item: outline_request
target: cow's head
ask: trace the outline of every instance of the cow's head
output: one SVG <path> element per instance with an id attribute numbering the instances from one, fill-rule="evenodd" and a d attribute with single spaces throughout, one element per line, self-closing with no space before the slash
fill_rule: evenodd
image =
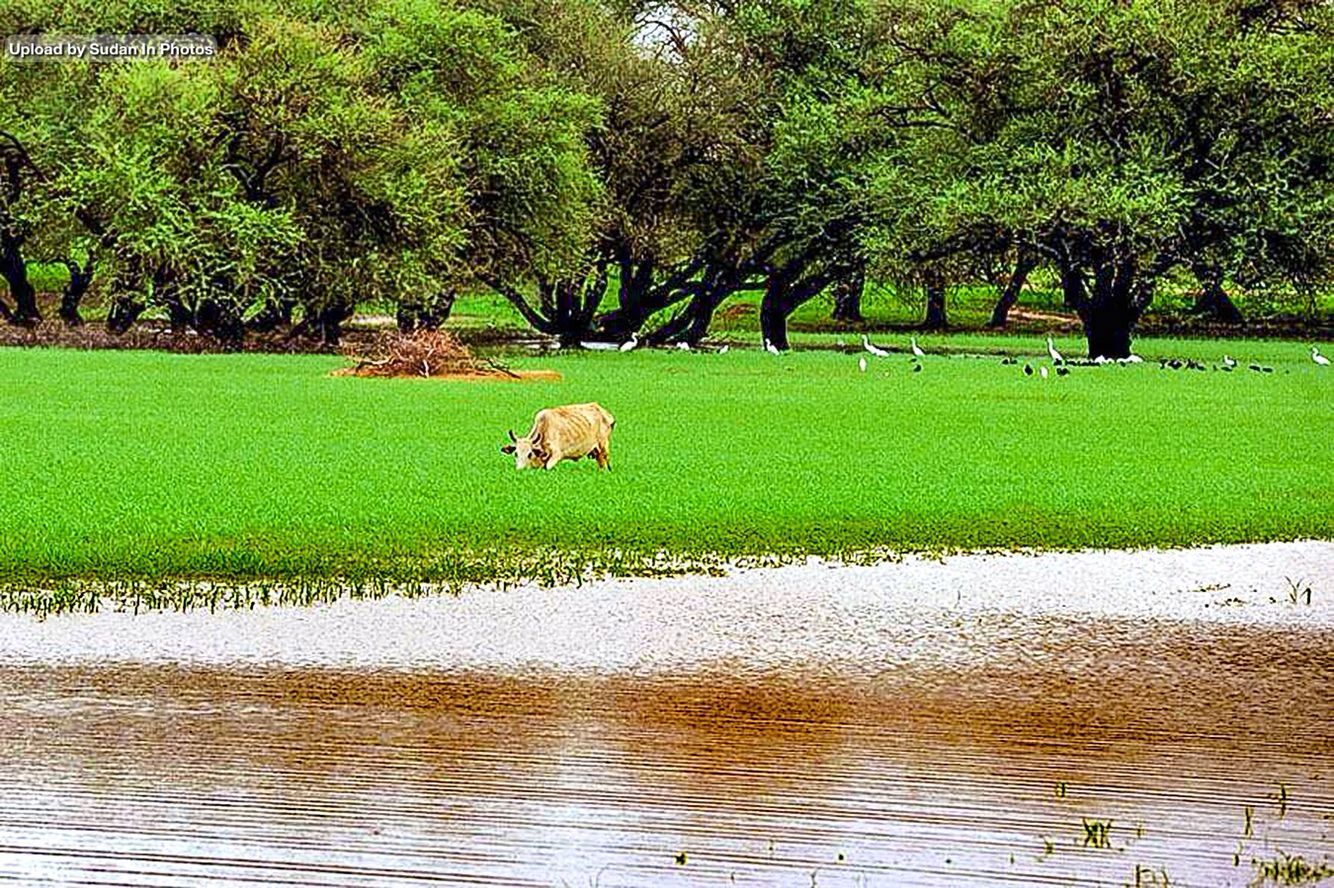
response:
<path id="1" fill-rule="evenodd" d="M 524 469 L 544 466 L 548 455 L 542 444 L 540 434 L 532 437 L 516 437 L 513 431 L 509 429 L 508 434 L 511 443 L 500 447 L 502 453 L 514 454 L 516 469 L 520 470 Z"/>

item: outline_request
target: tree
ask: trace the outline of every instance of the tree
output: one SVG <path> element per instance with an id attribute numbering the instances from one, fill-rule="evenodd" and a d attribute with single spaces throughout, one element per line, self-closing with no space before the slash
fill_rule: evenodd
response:
<path id="1" fill-rule="evenodd" d="M 1010 311 L 1016 303 L 1029 275 L 1039 263 L 1035 251 L 1026 247 L 1020 247 L 1016 252 L 1011 271 L 1004 283 L 988 324 L 990 328 L 1001 329 L 1006 326 Z"/>
<path id="2" fill-rule="evenodd" d="M 0 273 L 7 285 L 14 303 L 12 307 L 0 299 L 0 318 L 21 325 L 31 325 L 41 320 L 35 290 L 28 279 L 24 250 L 31 233 L 32 221 L 25 212 L 25 199 L 39 173 L 22 142 L 10 132 L 0 130 L 0 163 L 3 167 L 3 179 L 0 183 Z"/>
<path id="3" fill-rule="evenodd" d="M 591 335 L 610 340 L 624 339 L 670 307 L 704 291 L 708 232 L 693 201 L 715 168 L 744 161 L 741 127 L 747 109 L 748 79 L 739 74 L 707 11 L 696 14 L 665 5 L 611 4 L 594 0 L 512 0 L 498 6 L 548 74 L 571 90 L 597 97 L 603 112 L 602 121 L 585 132 L 589 156 L 602 191 L 591 218 L 586 254 L 561 277 L 542 276 L 525 288 L 499 288 L 537 328 L 571 342 Z M 648 336 L 655 341 L 677 334 L 686 326 L 667 323 Z"/>
<path id="4" fill-rule="evenodd" d="M 1194 265 L 1253 280 L 1324 272 L 1329 252 L 1330 11 L 1327 4 L 1271 4 L 1263 15 L 1223 0 L 1043 3 L 999 0 L 993 3 L 924 5 L 901 17 L 894 39 L 903 56 L 905 79 L 927 100 L 934 124 L 904 143 L 877 181 L 881 208 L 896 200 L 914 201 L 918 218 L 881 219 L 881 258 L 902 254 L 907 240 L 921 256 L 1001 250 L 1016 244 L 1056 267 L 1067 301 L 1083 320 L 1090 356 L 1123 357 L 1130 353 L 1131 334 L 1162 276 L 1175 267 Z"/>
<path id="5" fill-rule="evenodd" d="M 860 308 L 866 282 L 866 276 L 864 266 L 853 270 L 848 276 L 834 284 L 833 298 L 834 302 L 831 316 L 832 320 L 847 323 L 862 323 L 865 319 Z"/>
<path id="6" fill-rule="evenodd" d="M 123 332 L 147 309 L 163 310 L 172 324 L 236 343 L 248 331 L 284 328 L 334 343 L 358 302 L 373 297 L 400 304 L 427 320 L 477 268 L 557 269 L 581 252 L 588 228 L 581 209 L 595 189 L 585 162 L 582 133 L 595 117 L 592 101 L 542 81 L 504 23 L 490 15 L 419 0 L 371 0 L 350 6 L 318 3 L 297 13 L 291 3 L 259 1 L 223 15 L 219 55 L 208 62 L 127 62 L 84 66 L 92 78 L 78 113 L 34 134 L 32 142 L 59 174 L 52 179 L 70 213 L 84 224 L 111 269 L 108 326 Z M 149 3 L 41 13 L 21 25 L 29 32 L 63 28 L 75 20 L 87 31 L 138 31 L 171 18 L 170 6 Z"/>
<path id="7" fill-rule="evenodd" d="M 748 174 L 731 180 L 724 204 L 745 214 L 712 226 L 716 242 L 728 246 L 713 263 L 726 270 L 729 284 L 746 287 L 756 274 L 763 278 L 760 318 L 763 337 L 780 350 L 788 347 L 787 320 L 796 309 L 835 283 L 853 284 L 865 274 L 865 256 L 859 234 L 865 222 L 865 193 L 872 160 L 894 134 L 886 128 L 883 26 L 871 6 L 858 0 L 820 0 L 811 4 L 789 0 L 760 0 L 731 8 L 722 21 L 744 69 L 756 71 L 759 79 L 746 128 L 753 164 Z"/>

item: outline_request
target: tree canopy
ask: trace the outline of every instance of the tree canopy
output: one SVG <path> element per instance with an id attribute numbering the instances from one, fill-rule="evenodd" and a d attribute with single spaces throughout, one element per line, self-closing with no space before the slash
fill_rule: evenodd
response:
<path id="1" fill-rule="evenodd" d="M 721 303 L 740 291 L 760 291 L 764 338 L 786 349 L 788 316 L 830 286 L 855 293 L 868 275 L 924 288 L 941 324 L 946 287 L 1009 277 L 1011 301 L 1030 270 L 1049 268 L 1084 324 L 1091 356 L 1128 356 L 1134 327 L 1163 279 L 1191 276 L 1212 311 L 1231 312 L 1224 283 L 1315 288 L 1334 278 L 1334 7 L 1318 0 L 758 0 L 695 3 L 630 0 L 255 0 L 182 4 L 145 0 L 51 4 L 13 0 L 0 10 L 6 33 L 208 32 L 220 53 L 210 61 L 0 62 L 0 273 L 8 287 L 0 319 L 31 325 L 43 312 L 24 270 L 29 261 L 63 262 L 72 272 L 58 314 L 76 324 L 85 292 L 105 299 L 109 327 L 124 331 L 145 311 L 162 311 L 172 324 L 234 342 L 249 333 L 286 330 L 334 341 L 359 302 L 395 304 L 403 327 L 443 323 L 459 290 L 486 286 L 504 295 L 536 330 L 561 338 L 698 342 Z"/>

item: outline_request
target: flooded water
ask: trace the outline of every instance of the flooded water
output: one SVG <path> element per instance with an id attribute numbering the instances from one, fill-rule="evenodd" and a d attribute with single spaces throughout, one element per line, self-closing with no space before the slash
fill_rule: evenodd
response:
<path id="1" fill-rule="evenodd" d="M 1330 546 L 1301 554 L 1266 548 L 1188 562 L 1186 554 L 1163 553 L 1113 565 L 1114 582 L 1045 604 L 1013 594 L 1035 574 L 1078 579 L 1085 563 L 1072 556 L 756 572 L 734 577 L 338 604 L 327 608 L 228 614 L 92 615 L 37 622 L 7 615 L 0 622 L 0 881 L 25 885 L 582 886 L 767 885 L 801 886 L 1112 885 L 1251 885 L 1261 860 L 1333 866 L 1334 646 Z M 1283 599 L 1279 561 L 1314 579 L 1311 605 Z M 762 615 L 750 630 L 736 626 L 746 612 Z M 968 569 L 986 578 L 958 591 Z"/>

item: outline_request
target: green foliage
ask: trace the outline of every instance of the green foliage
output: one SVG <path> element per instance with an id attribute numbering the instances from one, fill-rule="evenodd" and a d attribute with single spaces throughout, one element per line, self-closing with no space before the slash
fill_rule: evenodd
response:
<path id="1" fill-rule="evenodd" d="M 474 266 L 493 264 L 547 269 L 572 262 L 589 236 L 588 207 L 598 196 L 581 136 L 598 119 L 595 102 L 541 79 L 505 24 L 484 13 L 413 0 L 373 0 L 353 6 L 254 0 L 217 25 L 226 33 L 216 60 L 179 64 L 148 62 L 5 65 L 2 90 L 29 95 L 13 121 L 40 167 L 56 171 L 49 189 L 60 198 L 46 209 L 50 240 L 75 216 L 85 221 L 116 261 L 115 295 L 124 305 L 166 307 L 173 321 L 236 335 L 246 312 L 267 307 L 286 317 L 299 302 L 308 317 L 337 324 L 360 299 L 415 300 L 470 280 Z M 135 30 L 189 21 L 165 7 L 145 4 L 32 12 L 23 29 L 58 29 L 76 21 L 87 31 Z M 22 79 L 39 68 L 36 85 Z"/>
<path id="2" fill-rule="evenodd" d="M 614 340 L 656 323 L 656 341 L 700 339 L 721 301 L 760 288 L 767 336 L 785 342 L 785 320 L 828 287 L 871 277 L 911 286 L 995 282 L 1035 255 L 1088 326 L 1090 349 L 1118 354 L 1161 281 L 1175 275 L 1221 291 L 1223 282 L 1307 300 L 1334 279 L 1334 7 L 1315 0 L 1070 0 L 755 0 L 704 6 L 589 0 L 318 0 L 9 2 L 0 7 L 0 30 L 205 31 L 217 35 L 222 53 L 209 63 L 0 64 L 0 130 L 27 152 L 19 189 L 0 200 L 0 228 L 34 261 L 96 260 L 100 286 L 129 321 L 146 306 L 165 308 L 174 322 L 216 332 L 303 319 L 333 333 L 357 303 L 450 304 L 456 292 L 485 283 L 505 295 L 531 326 L 573 342 L 594 329 Z M 619 306 L 607 294 L 606 281 L 620 282 Z"/>
<path id="3" fill-rule="evenodd" d="M 1063 270 L 1070 300 L 1090 324 L 1110 305 L 1131 324 L 1150 300 L 1154 282 L 1175 265 L 1219 281 L 1224 276 L 1251 283 L 1282 278 L 1305 284 L 1328 279 L 1334 240 L 1329 119 L 1334 112 L 1334 15 L 1327 4 L 1283 3 L 1240 6 L 1227 0 L 1006 2 L 891 5 L 900 15 L 895 37 L 905 63 L 899 70 L 902 101 L 921 118 L 882 159 L 872 191 L 878 221 L 865 232 L 880 269 L 888 274 L 924 260 L 967 262 L 970 254 L 1000 253 L 1025 244 Z"/>

